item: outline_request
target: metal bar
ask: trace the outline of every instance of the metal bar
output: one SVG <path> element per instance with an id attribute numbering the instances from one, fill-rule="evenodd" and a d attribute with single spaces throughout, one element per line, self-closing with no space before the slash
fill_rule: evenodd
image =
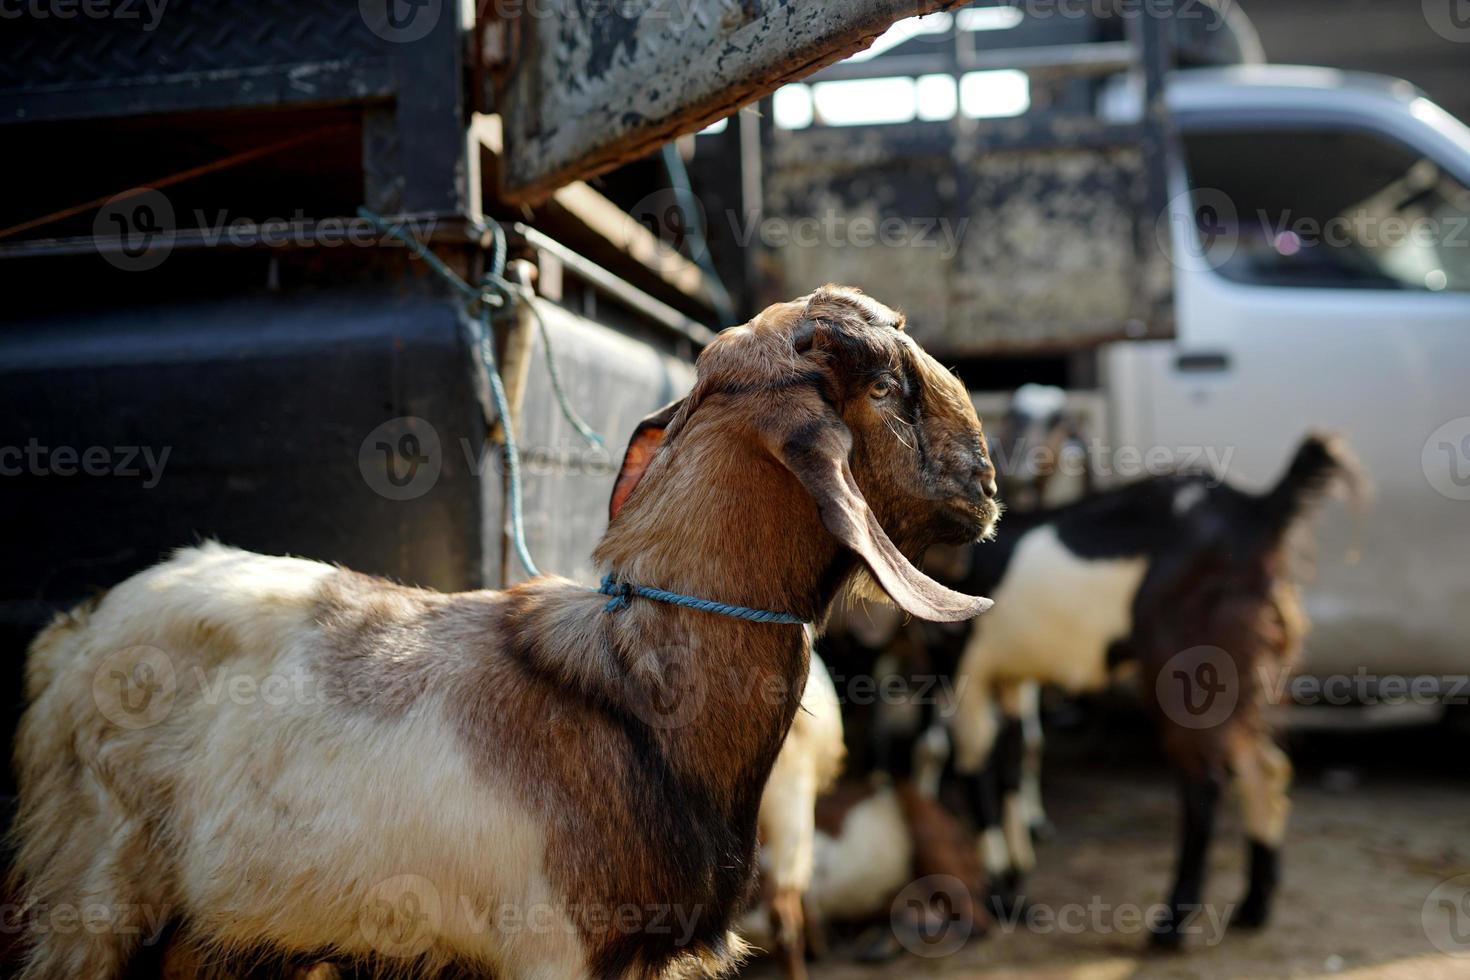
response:
<path id="1" fill-rule="evenodd" d="M 1053 72 L 1064 75 L 1084 75 L 1126 70 L 1137 64 L 1139 49 L 1131 42 L 1103 42 L 976 52 L 961 60 L 963 71 L 1015 69 L 1031 72 Z"/>
<path id="2" fill-rule="evenodd" d="M 1157 15 L 1132 18 L 1127 25 L 1130 38 L 1140 51 L 1140 64 L 1144 90 L 1139 142 L 1142 159 L 1142 177 L 1136 202 L 1135 247 L 1140 278 L 1136 294 L 1142 307 L 1151 293 L 1142 277 L 1152 267 L 1165 268 L 1157 255 L 1155 224 L 1168 206 L 1168 178 L 1170 150 L 1178 144 L 1165 93 L 1167 75 L 1177 64 L 1173 43 L 1172 0 L 1160 0 L 1164 7 Z M 1168 336 L 1173 330 L 1173 304 L 1157 296 L 1156 301 L 1139 310 L 1139 318 L 1149 333 Z"/>
<path id="3" fill-rule="evenodd" d="M 50 86 L 0 92 L 0 125 L 74 119 L 91 119 L 260 106 L 353 104 L 390 98 L 395 92 L 391 61 L 381 58 L 322 63 L 275 65 L 263 68 L 225 69 L 210 73 L 192 72 L 80 85 Z"/>
<path id="4" fill-rule="evenodd" d="M 1058 45 L 963 52 L 954 62 L 929 55 L 898 56 L 859 62 L 841 62 L 811 76 L 809 81 L 818 82 L 886 77 L 913 77 L 927 74 L 1010 69 L 1067 76 L 1086 76 L 1127 70 L 1138 62 L 1138 48 L 1130 41 Z"/>
<path id="5" fill-rule="evenodd" d="M 537 209 L 532 219 L 551 234 L 584 243 L 589 237 L 605 243 L 667 286 L 703 309 L 712 307 L 704 271 L 657 237 L 633 216 L 588 184 L 575 181 L 556 190 L 544 205 Z M 497 179 L 504 150 L 502 124 L 498 116 L 477 114 L 472 121 L 471 134 L 486 159 L 486 173 Z M 604 260 L 617 262 L 610 255 Z"/>
<path id="6" fill-rule="evenodd" d="M 963 119 L 965 144 L 981 147 L 987 151 L 1038 148 L 1104 148 L 1137 146 L 1141 128 L 1135 123 L 1105 123 L 1093 116 L 1059 112 L 1038 112 L 1007 119 L 979 120 Z M 953 121 L 918 121 L 888 125 L 859 127 L 813 126 L 802 130 L 778 131 L 773 141 L 775 152 L 799 159 L 802 154 L 821 154 L 837 159 L 859 145 L 881 148 L 881 158 L 900 158 L 948 155 L 954 139 Z M 793 153 L 782 149 L 792 146 L 803 147 Z M 777 155 L 775 164 L 778 169 L 785 159 Z"/>
<path id="7" fill-rule="evenodd" d="M 512 230 L 530 245 L 555 257 L 571 272 L 595 286 L 663 328 L 700 347 L 708 345 L 715 338 L 715 332 L 625 282 L 614 274 L 591 262 L 540 232 L 521 223 L 515 223 Z"/>
<path id="8" fill-rule="evenodd" d="M 587 12 L 554 18 L 520 18 L 528 29 L 516 51 L 517 63 L 500 103 L 507 127 L 506 198 L 513 203 L 539 201 L 570 180 L 586 178 L 643 155 L 677 135 L 698 130 L 747 103 L 864 48 L 899 19 L 957 6 L 964 0 L 844 0 L 840 3 L 760 3 L 671 5 L 689 15 L 681 18 L 644 9 L 601 17 Z M 571 125 L 578 120 L 597 120 L 597 125 Z M 607 30 L 608 21 L 617 21 L 618 30 Z"/>
<path id="9" fill-rule="evenodd" d="M 532 352 L 536 313 L 528 303 L 518 303 L 506 335 L 501 364 L 509 417 L 497 419 L 490 438 L 492 444 L 503 442 L 506 427 L 518 440 L 525 430 L 522 424 L 524 399 Z M 509 467 L 504 467 L 501 477 L 502 509 L 500 544 L 500 583 L 511 582 L 513 545 L 508 510 L 512 495 Z M 517 260 L 509 264 L 507 275 L 512 281 L 529 290 L 533 284 L 534 264 L 525 260 Z"/>
<path id="10" fill-rule="evenodd" d="M 534 313 L 527 304 L 521 303 L 515 306 L 515 312 L 505 336 L 504 348 L 500 358 L 502 375 L 511 417 L 510 424 L 519 423 L 531 358 L 535 327 Z M 515 260 L 508 264 L 507 276 L 511 281 L 529 289 L 533 286 L 534 265 L 526 260 Z M 501 418 L 492 431 L 492 441 L 500 441 L 500 427 L 507 423 Z"/>
<path id="11" fill-rule="evenodd" d="M 428 35 L 415 42 L 400 44 L 396 59 L 400 82 L 396 92 L 395 113 L 399 145 L 397 153 L 402 175 L 402 208 L 414 211 L 444 211 L 481 214 L 469 185 L 473 168 L 469 162 L 469 140 L 465 123 L 463 71 L 464 46 L 461 42 L 459 18 L 446 14 L 438 17 Z"/>

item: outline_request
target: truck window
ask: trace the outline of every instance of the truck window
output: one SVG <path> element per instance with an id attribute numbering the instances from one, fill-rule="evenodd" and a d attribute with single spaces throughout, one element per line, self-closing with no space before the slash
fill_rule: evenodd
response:
<path id="1" fill-rule="evenodd" d="M 1314 130 L 1197 131 L 1183 136 L 1195 215 L 1209 264 L 1224 278 L 1245 284 L 1290 287 L 1470 292 L 1470 190 L 1431 160 L 1404 144 L 1358 130 Z"/>

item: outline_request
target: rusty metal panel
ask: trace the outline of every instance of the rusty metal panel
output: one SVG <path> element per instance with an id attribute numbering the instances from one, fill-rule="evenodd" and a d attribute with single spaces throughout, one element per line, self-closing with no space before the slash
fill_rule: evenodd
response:
<path id="1" fill-rule="evenodd" d="M 598 173 L 645 153 L 676 135 L 692 132 L 778 87 L 861 49 L 899 19 L 959 5 L 964 0 L 844 0 L 839 4 L 808 0 L 636 0 L 589 4 L 559 0 L 548 5 L 532 5 L 515 22 L 517 55 L 498 105 L 506 121 L 507 164 L 503 192 L 512 201 L 540 200 L 561 184 Z"/>
<path id="2" fill-rule="evenodd" d="M 1157 245 L 1137 133 L 1087 126 L 1080 120 L 1057 119 L 1054 124 L 1075 132 L 1014 133 L 1004 140 L 998 130 L 954 134 L 942 124 L 773 133 L 765 178 L 765 223 L 797 231 L 803 222 L 818 233 L 768 245 L 761 261 L 765 288 L 771 296 L 797 293 L 828 280 L 852 283 L 907 311 L 915 337 L 948 357 L 1003 351 L 1074 350 L 1112 339 L 1169 336 L 1171 279 L 1167 257 Z"/>

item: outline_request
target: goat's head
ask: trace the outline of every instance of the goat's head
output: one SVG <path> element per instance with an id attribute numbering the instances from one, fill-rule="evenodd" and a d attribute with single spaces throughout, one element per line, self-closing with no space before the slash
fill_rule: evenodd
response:
<path id="1" fill-rule="evenodd" d="M 903 332 L 903 316 L 854 289 L 828 286 L 798 300 L 769 307 L 748 324 L 724 331 L 699 357 L 697 382 L 689 395 L 642 421 L 631 441 L 610 502 L 614 518 L 625 503 L 643 504 L 641 485 L 661 484 L 658 494 L 679 492 L 669 473 L 680 453 L 710 456 L 737 452 L 776 463 L 806 492 L 788 494 L 793 506 L 810 513 L 808 497 L 828 534 L 856 556 L 888 597 L 912 615 L 931 620 L 962 620 L 988 607 L 990 601 L 949 591 L 915 569 L 908 557 L 937 542 L 971 542 L 990 533 L 998 512 L 994 474 L 979 422 L 964 386 Z M 858 590 L 871 593 L 871 582 L 858 575 Z"/>
<path id="2" fill-rule="evenodd" d="M 1007 505 L 1022 512 L 1047 506 L 1049 484 L 1058 474 L 1080 477 L 1080 486 L 1067 486 L 1065 490 L 1079 495 L 1088 489 L 1086 450 L 1077 418 L 1067 409 L 1066 393 L 1060 387 L 1026 383 L 1016 390 L 1006 413 L 991 436 L 990 445 L 1000 471 L 999 480 Z"/>

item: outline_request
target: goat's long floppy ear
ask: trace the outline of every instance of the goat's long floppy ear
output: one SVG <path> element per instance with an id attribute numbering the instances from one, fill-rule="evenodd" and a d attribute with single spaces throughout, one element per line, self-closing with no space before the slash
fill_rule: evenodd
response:
<path id="1" fill-rule="evenodd" d="M 677 399 L 641 420 L 632 434 L 619 472 L 615 481 L 609 504 L 609 522 L 614 518 L 645 473 L 675 416 L 683 406 L 685 399 Z"/>
<path id="2" fill-rule="evenodd" d="M 829 532 L 864 561 L 874 578 L 898 607 L 918 618 L 939 622 L 966 620 L 992 607 L 991 599 L 966 595 L 944 587 L 915 568 L 887 536 L 862 494 L 848 465 L 852 434 L 828 409 L 823 417 L 814 417 L 811 412 L 788 414 L 781 424 L 765 433 L 771 452 L 793 473 L 817 503 L 822 521 Z"/>

